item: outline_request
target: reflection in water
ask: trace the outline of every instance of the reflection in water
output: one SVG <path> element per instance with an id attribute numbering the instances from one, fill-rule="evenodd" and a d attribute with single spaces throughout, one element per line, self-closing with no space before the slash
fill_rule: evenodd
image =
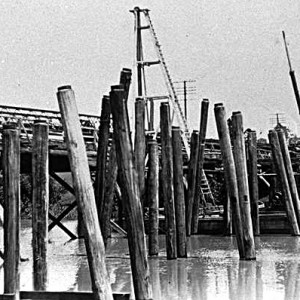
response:
<path id="1" fill-rule="evenodd" d="M 269 300 L 285 300 L 300 299 L 300 237 L 278 235 L 274 236 L 262 236 L 256 239 L 257 261 L 240 261 L 234 237 L 201 236 L 193 236 L 189 238 L 188 259 L 166 260 L 164 235 L 160 237 L 160 253 L 158 257 L 149 258 L 149 262 L 154 299 L 159 300 L 179 299 L 190 300 L 198 299 L 203 300 Z M 50 239 L 48 260 L 49 272 L 49 285 L 48 290 L 74 290 L 91 291 L 91 283 L 83 240 L 68 241 L 68 237 L 57 227 L 50 234 Z M 127 240 L 123 238 L 115 238 L 110 241 L 108 249 L 106 262 L 111 281 L 113 291 L 120 293 L 130 293 L 132 289 L 131 270 Z M 31 229 L 28 225 L 22 228 L 21 251 L 22 257 L 29 257 L 31 260 L 21 263 L 21 290 L 32 290 Z M 69 222 L 65 225 L 72 230 L 76 228 L 76 222 Z M 0 282 L 3 282 L 3 267 L 0 271 Z M 2 246 L 2 232 L 0 232 L 0 242 Z M 3 286 L 0 286 L 0 294 L 3 290 Z"/>

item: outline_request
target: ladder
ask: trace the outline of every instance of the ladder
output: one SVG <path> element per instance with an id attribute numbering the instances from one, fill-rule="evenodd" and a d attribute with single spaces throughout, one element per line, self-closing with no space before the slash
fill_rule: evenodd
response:
<path id="1" fill-rule="evenodd" d="M 190 149 L 189 142 L 190 136 L 188 126 L 185 117 L 178 100 L 172 80 L 163 55 L 161 47 L 159 42 L 151 19 L 149 13 L 148 8 L 143 10 L 148 26 L 146 28 L 150 29 L 151 36 L 154 44 L 156 53 L 161 67 L 165 82 L 167 87 L 173 110 L 176 116 L 179 123 L 180 127 L 183 131 L 182 140 L 183 138 L 184 145 L 186 149 L 188 157 L 190 157 Z"/>
<path id="2" fill-rule="evenodd" d="M 200 184 L 200 194 L 202 199 L 203 199 L 205 207 L 206 205 L 207 207 L 207 202 L 211 202 L 214 206 L 216 205 L 213 194 L 212 193 L 207 177 L 203 169 L 202 170 L 202 176 Z"/>

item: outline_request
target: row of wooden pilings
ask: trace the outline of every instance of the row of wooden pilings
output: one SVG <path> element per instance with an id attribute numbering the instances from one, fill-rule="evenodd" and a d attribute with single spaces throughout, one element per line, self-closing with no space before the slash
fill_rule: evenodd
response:
<path id="1" fill-rule="evenodd" d="M 161 143 L 161 171 L 160 173 L 158 144 L 154 138 L 145 138 L 145 103 L 143 98 L 137 99 L 135 106 L 136 119 L 134 148 L 131 139 L 127 104 L 131 75 L 131 71 L 125 68 L 121 73 L 119 85 L 112 86 L 109 97 L 103 97 L 99 135 L 99 142 L 97 158 L 97 170 L 94 189 L 91 181 L 86 152 L 75 101 L 75 95 L 70 86 L 59 87 L 57 94 L 67 146 L 75 194 L 83 220 L 87 253 L 95 299 L 113 299 L 105 262 L 105 247 L 110 234 L 110 222 L 115 192 L 121 197 L 125 213 L 135 299 L 152 299 L 152 293 L 144 226 L 144 209 L 146 201 L 149 208 L 149 255 L 158 255 L 159 251 L 158 235 L 159 219 L 159 181 L 161 186 L 166 222 L 166 259 L 175 259 L 179 257 L 187 257 L 187 239 L 190 235 L 198 232 L 199 192 L 204 156 L 204 147 L 208 114 L 208 100 L 202 100 L 199 131 L 194 131 L 191 138 L 191 151 L 187 175 L 188 189 L 186 196 L 184 189 L 183 158 L 180 128 L 171 126 L 170 109 L 168 102 L 160 104 Z M 228 127 L 225 109 L 222 104 L 216 104 L 214 110 L 221 148 L 228 199 L 225 212 L 226 232 L 232 234 L 232 224 L 236 236 L 240 259 L 245 260 L 255 259 L 254 233 L 259 235 L 256 141 L 255 132 L 250 132 L 248 140 L 248 163 L 249 182 L 248 180 L 242 116 L 240 112 L 232 113 L 232 127 Z M 3 129 L 3 163 L 5 207 L 5 235 L 4 292 L 18 295 L 19 287 L 19 228 L 20 216 L 19 181 L 20 149 L 18 129 L 8 125 Z M 47 250 L 48 200 L 48 129 L 47 124 L 39 122 L 34 125 L 33 150 L 33 235 L 34 285 L 37 290 L 45 289 L 47 282 L 47 269 L 46 254 Z M 286 192 L 287 205 L 290 209 L 289 216 L 294 229 L 294 234 L 299 234 L 294 220 L 299 214 L 299 206 L 292 196 L 292 180 L 287 178 L 288 168 L 287 157 L 283 162 L 284 147 L 276 147 L 277 132 L 270 134 L 276 160 Z M 113 139 L 109 148 L 109 133 L 111 114 L 113 122 Z M 146 173 L 145 166 L 146 151 L 148 155 L 148 169 Z M 278 133 L 284 143 L 284 138 Z"/>

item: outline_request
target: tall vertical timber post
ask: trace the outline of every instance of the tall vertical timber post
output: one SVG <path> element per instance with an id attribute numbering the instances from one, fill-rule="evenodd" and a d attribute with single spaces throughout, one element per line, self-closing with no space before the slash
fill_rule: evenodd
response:
<path id="1" fill-rule="evenodd" d="M 256 132 L 252 131 L 248 133 L 247 141 L 248 163 L 249 183 L 249 187 L 251 206 L 251 211 L 253 226 L 254 235 L 259 236 L 260 234 L 260 223 L 258 202 L 259 198 L 258 189 L 257 163 L 257 141 Z"/>
<path id="2" fill-rule="evenodd" d="M 297 221 L 297 219 L 293 205 L 293 202 L 288 181 L 282 153 L 281 150 L 277 132 L 274 130 L 269 130 L 269 139 L 272 149 L 273 158 L 275 162 L 276 167 L 279 172 L 283 195 L 286 205 L 287 217 L 289 221 L 291 227 L 292 235 L 296 235 L 296 236 L 300 235 L 299 227 Z"/>
<path id="3" fill-rule="evenodd" d="M 191 141 L 190 148 L 191 149 L 190 158 L 188 165 L 188 178 L 187 176 L 188 184 L 188 190 L 186 202 L 186 224 L 187 236 L 190 236 L 191 234 L 192 215 L 193 211 L 193 204 L 195 200 L 196 192 L 195 194 L 196 186 L 196 178 L 198 162 L 199 144 L 199 131 L 194 130 L 192 133 L 191 137 Z"/>
<path id="4" fill-rule="evenodd" d="M 106 182 L 105 184 L 106 172 L 106 167 L 108 146 L 109 140 L 110 118 L 110 99 L 107 95 L 102 98 L 100 122 L 98 137 L 97 162 L 95 182 L 95 197 L 97 208 L 99 221 L 102 233 L 103 234 L 104 229 L 101 220 L 103 220 L 103 208 L 105 200 L 104 197 Z"/>
<path id="5" fill-rule="evenodd" d="M 4 193 L 4 293 L 9 294 L 15 294 L 13 299 L 18 300 L 20 299 L 19 291 L 20 287 L 20 268 L 19 264 L 20 260 L 20 248 L 19 244 L 20 240 L 19 232 L 20 228 L 20 182 L 19 178 L 20 174 L 20 151 L 19 130 L 15 124 L 8 124 L 3 126 L 3 152 L 2 156 L 3 172 L 3 177 L 4 181 L 3 185 Z"/>
<path id="6" fill-rule="evenodd" d="M 224 168 L 224 174 L 226 186 L 228 197 L 227 197 L 231 204 L 228 209 L 228 213 L 230 213 L 230 208 L 232 209 L 233 219 L 233 224 L 236 236 L 240 259 L 245 259 L 245 254 L 243 234 L 243 229 L 241 215 L 240 206 L 238 198 L 238 191 L 236 169 L 234 161 L 233 154 L 231 148 L 231 144 L 229 130 L 227 126 L 226 113 L 225 108 L 222 103 L 217 103 L 219 104 L 215 104 L 214 110 L 217 128 L 219 138 L 223 164 Z"/>
<path id="7" fill-rule="evenodd" d="M 179 127 L 172 127 L 172 137 L 173 159 L 173 163 L 174 185 L 174 194 L 175 210 L 176 222 L 177 244 L 177 253 L 178 257 L 183 258 L 187 257 L 187 244 L 186 231 L 185 208 L 184 188 L 183 181 L 183 161 L 182 148 L 181 131 Z"/>
<path id="8" fill-rule="evenodd" d="M 177 257 L 176 225 L 175 216 L 174 196 L 173 179 L 173 154 L 171 136 L 171 128 L 170 111 L 170 107 L 168 103 L 162 103 L 160 107 L 161 140 L 162 180 L 162 187 L 165 215 L 166 239 L 166 243 L 167 259 L 176 259 Z"/>
<path id="9" fill-rule="evenodd" d="M 243 120 L 241 112 L 234 112 L 232 115 L 233 141 L 233 151 L 236 169 L 239 197 L 243 227 L 244 237 L 245 256 L 245 260 L 256 260 L 255 246 L 252 223 L 249 191 L 247 171 L 246 160 L 245 145 L 243 127 Z"/>
<path id="10" fill-rule="evenodd" d="M 149 140 L 148 143 L 149 162 L 148 165 L 147 188 L 148 201 L 149 207 L 149 255 L 158 255 L 159 251 L 159 162 L 158 149 L 158 145 L 156 140 Z"/>
<path id="11" fill-rule="evenodd" d="M 49 161 L 48 140 L 49 130 L 48 126 L 45 122 L 37 121 L 33 127 L 32 158 L 32 237 L 33 259 L 33 282 L 35 290 L 46 290 L 48 277 L 47 266 L 48 224 L 49 192 Z"/>
<path id="12" fill-rule="evenodd" d="M 191 233 L 193 234 L 197 234 L 198 230 L 199 211 L 200 199 L 201 197 L 205 197 L 202 193 L 201 189 L 201 185 L 203 170 L 204 156 L 205 146 L 205 142 L 207 127 L 208 116 L 209 100 L 207 99 L 203 99 L 201 106 L 200 128 L 199 133 L 199 149 L 197 165 L 196 186 L 192 218 L 192 224 Z"/>
<path id="13" fill-rule="evenodd" d="M 285 165 L 287 177 L 288 179 L 291 195 L 293 202 L 294 209 L 298 223 L 298 228 L 300 225 L 300 204 L 298 192 L 293 169 L 289 151 L 287 143 L 285 134 L 283 130 L 281 130 L 277 132 L 280 145 Z"/>
<path id="14" fill-rule="evenodd" d="M 150 277 L 146 249 L 145 233 L 143 219 L 137 176 L 137 173 L 134 167 L 133 160 L 133 151 L 130 139 L 130 129 L 127 122 L 128 118 L 125 100 L 125 93 L 123 85 L 112 86 L 110 94 L 113 122 L 114 137 L 116 145 L 117 161 L 118 163 L 120 184 L 122 195 L 122 201 L 125 208 L 128 230 L 127 229 L 130 256 L 131 258 L 131 266 L 135 296 L 136 299 L 152 299 L 152 289 L 150 281 Z"/>
<path id="15" fill-rule="evenodd" d="M 74 189 L 77 201 L 81 211 L 86 232 L 85 238 L 93 290 L 94 298 L 98 300 L 113 300 L 110 282 L 105 263 L 105 250 L 102 236 L 99 224 L 93 188 L 90 175 L 86 151 L 81 129 L 74 93 L 70 86 L 63 86 L 58 88 L 57 96 L 62 118 L 62 122 L 65 134 L 67 147 L 73 182 Z"/>
<path id="16" fill-rule="evenodd" d="M 140 198 L 142 209 L 144 209 L 145 193 L 145 155 L 146 151 L 145 128 L 145 102 L 143 98 L 137 98 L 135 104 L 135 136 L 134 145 L 135 143 L 134 152 L 134 158 L 135 168 L 137 172 L 138 176 L 138 183 L 140 191 Z"/>

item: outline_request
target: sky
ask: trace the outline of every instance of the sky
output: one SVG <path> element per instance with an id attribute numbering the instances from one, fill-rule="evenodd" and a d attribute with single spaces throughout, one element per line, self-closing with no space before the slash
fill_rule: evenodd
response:
<path id="1" fill-rule="evenodd" d="M 281 31 L 285 30 L 293 66 L 300 85 L 300 2 L 296 0 L 226 0 L 144 1 L 122 0 L 117 1 L 27 0 L 1 0 L 0 5 L 1 37 L 0 56 L 0 105 L 8 105 L 58 110 L 56 95 L 57 87 L 68 84 L 74 89 L 79 112 L 99 115 L 102 95 L 109 93 L 110 86 L 118 83 L 120 70 L 125 67 L 133 69 L 133 82 L 131 87 L 130 104 L 132 108 L 136 91 L 134 21 L 134 15 L 128 11 L 135 7 L 148 8 L 173 81 L 196 80 L 191 85 L 197 89 L 197 93 L 188 97 L 188 122 L 190 130 L 199 129 L 201 99 L 208 98 L 210 102 L 209 120 L 207 137 L 216 137 L 216 128 L 213 111 L 214 103 L 224 102 L 228 117 L 235 111 L 241 111 L 244 118 L 244 127 L 257 130 L 258 137 L 265 137 L 272 124 L 271 120 L 277 112 L 282 115 L 292 130 L 300 135 L 299 114 L 289 76 L 289 71 Z M 166 89 L 158 66 L 151 66 L 146 71 L 148 94 L 165 95 Z M 151 60 L 156 59 L 150 39 L 149 32 L 143 30 L 144 55 Z M 156 110 L 160 109 L 157 103 Z"/>

